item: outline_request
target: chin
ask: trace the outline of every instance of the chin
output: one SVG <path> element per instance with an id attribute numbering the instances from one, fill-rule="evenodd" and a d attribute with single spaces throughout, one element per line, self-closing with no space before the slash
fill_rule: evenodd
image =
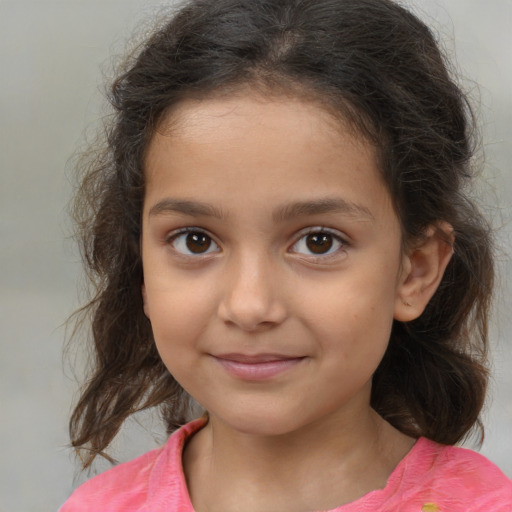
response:
<path id="1" fill-rule="evenodd" d="M 231 429 L 242 434 L 254 436 L 270 437 L 286 435 L 299 430 L 310 422 L 304 419 L 302 421 L 295 413 L 281 409 L 276 411 L 268 408 L 262 411 L 255 409 L 248 412 L 238 410 L 235 412 L 216 415 L 210 413 L 210 417 L 216 418 L 226 426 Z"/>

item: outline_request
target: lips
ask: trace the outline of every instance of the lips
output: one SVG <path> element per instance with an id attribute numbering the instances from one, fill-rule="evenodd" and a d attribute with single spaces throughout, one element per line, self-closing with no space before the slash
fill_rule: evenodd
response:
<path id="1" fill-rule="evenodd" d="M 294 357 L 276 354 L 258 354 L 254 355 L 240 354 L 221 354 L 213 357 L 223 367 L 226 372 L 235 377 L 243 380 L 254 381 L 259 381 L 271 379 L 280 375 L 292 369 L 302 362 L 306 358 L 302 357 Z"/>

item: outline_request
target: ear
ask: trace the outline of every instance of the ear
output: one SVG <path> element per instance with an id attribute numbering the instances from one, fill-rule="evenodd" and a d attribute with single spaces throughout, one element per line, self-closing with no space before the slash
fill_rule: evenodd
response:
<path id="1" fill-rule="evenodd" d="M 143 307 L 144 313 L 148 319 L 150 319 L 149 312 L 149 310 L 147 302 L 147 295 L 145 285 L 143 282 L 141 286 L 141 291 L 143 303 Z"/>
<path id="2" fill-rule="evenodd" d="M 404 256 L 402 272 L 398 286 L 394 312 L 394 319 L 404 322 L 414 320 L 420 316 L 437 289 L 453 253 L 454 234 L 452 226 L 444 221 L 428 228 L 418 244 L 414 245 L 410 252 Z"/>

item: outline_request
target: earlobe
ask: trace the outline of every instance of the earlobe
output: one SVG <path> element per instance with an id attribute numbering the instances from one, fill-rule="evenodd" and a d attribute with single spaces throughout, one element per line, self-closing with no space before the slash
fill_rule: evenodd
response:
<path id="1" fill-rule="evenodd" d="M 445 221 L 427 229 L 423 238 L 412 249 L 409 254 L 404 256 L 403 270 L 397 291 L 397 296 L 395 302 L 394 319 L 404 322 L 414 320 L 421 315 L 440 284 L 446 268 L 453 254 L 454 235 L 452 226 Z"/>

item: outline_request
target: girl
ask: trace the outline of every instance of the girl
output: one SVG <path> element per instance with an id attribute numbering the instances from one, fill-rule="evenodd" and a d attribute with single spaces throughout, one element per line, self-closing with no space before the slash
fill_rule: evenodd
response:
<path id="1" fill-rule="evenodd" d="M 81 451 L 84 468 L 106 449 L 127 417 L 137 411 L 159 405 L 171 436 L 165 446 L 93 478 L 74 493 L 60 511 L 299 512 L 304 511 L 511 512 L 512 484 L 494 465 L 476 453 L 453 446 L 475 429 L 482 434 L 479 418 L 486 391 L 487 318 L 493 279 L 490 229 L 466 194 L 471 177 L 471 114 L 465 98 L 451 78 L 431 32 L 417 18 L 390 0 L 191 0 L 153 34 L 127 64 L 113 85 L 111 99 L 115 112 L 105 150 L 89 164 L 76 204 L 85 261 L 97 287 L 90 305 L 96 364 L 71 419 L 72 445 Z M 206 411 L 202 417 L 186 424 L 192 396 Z"/>

